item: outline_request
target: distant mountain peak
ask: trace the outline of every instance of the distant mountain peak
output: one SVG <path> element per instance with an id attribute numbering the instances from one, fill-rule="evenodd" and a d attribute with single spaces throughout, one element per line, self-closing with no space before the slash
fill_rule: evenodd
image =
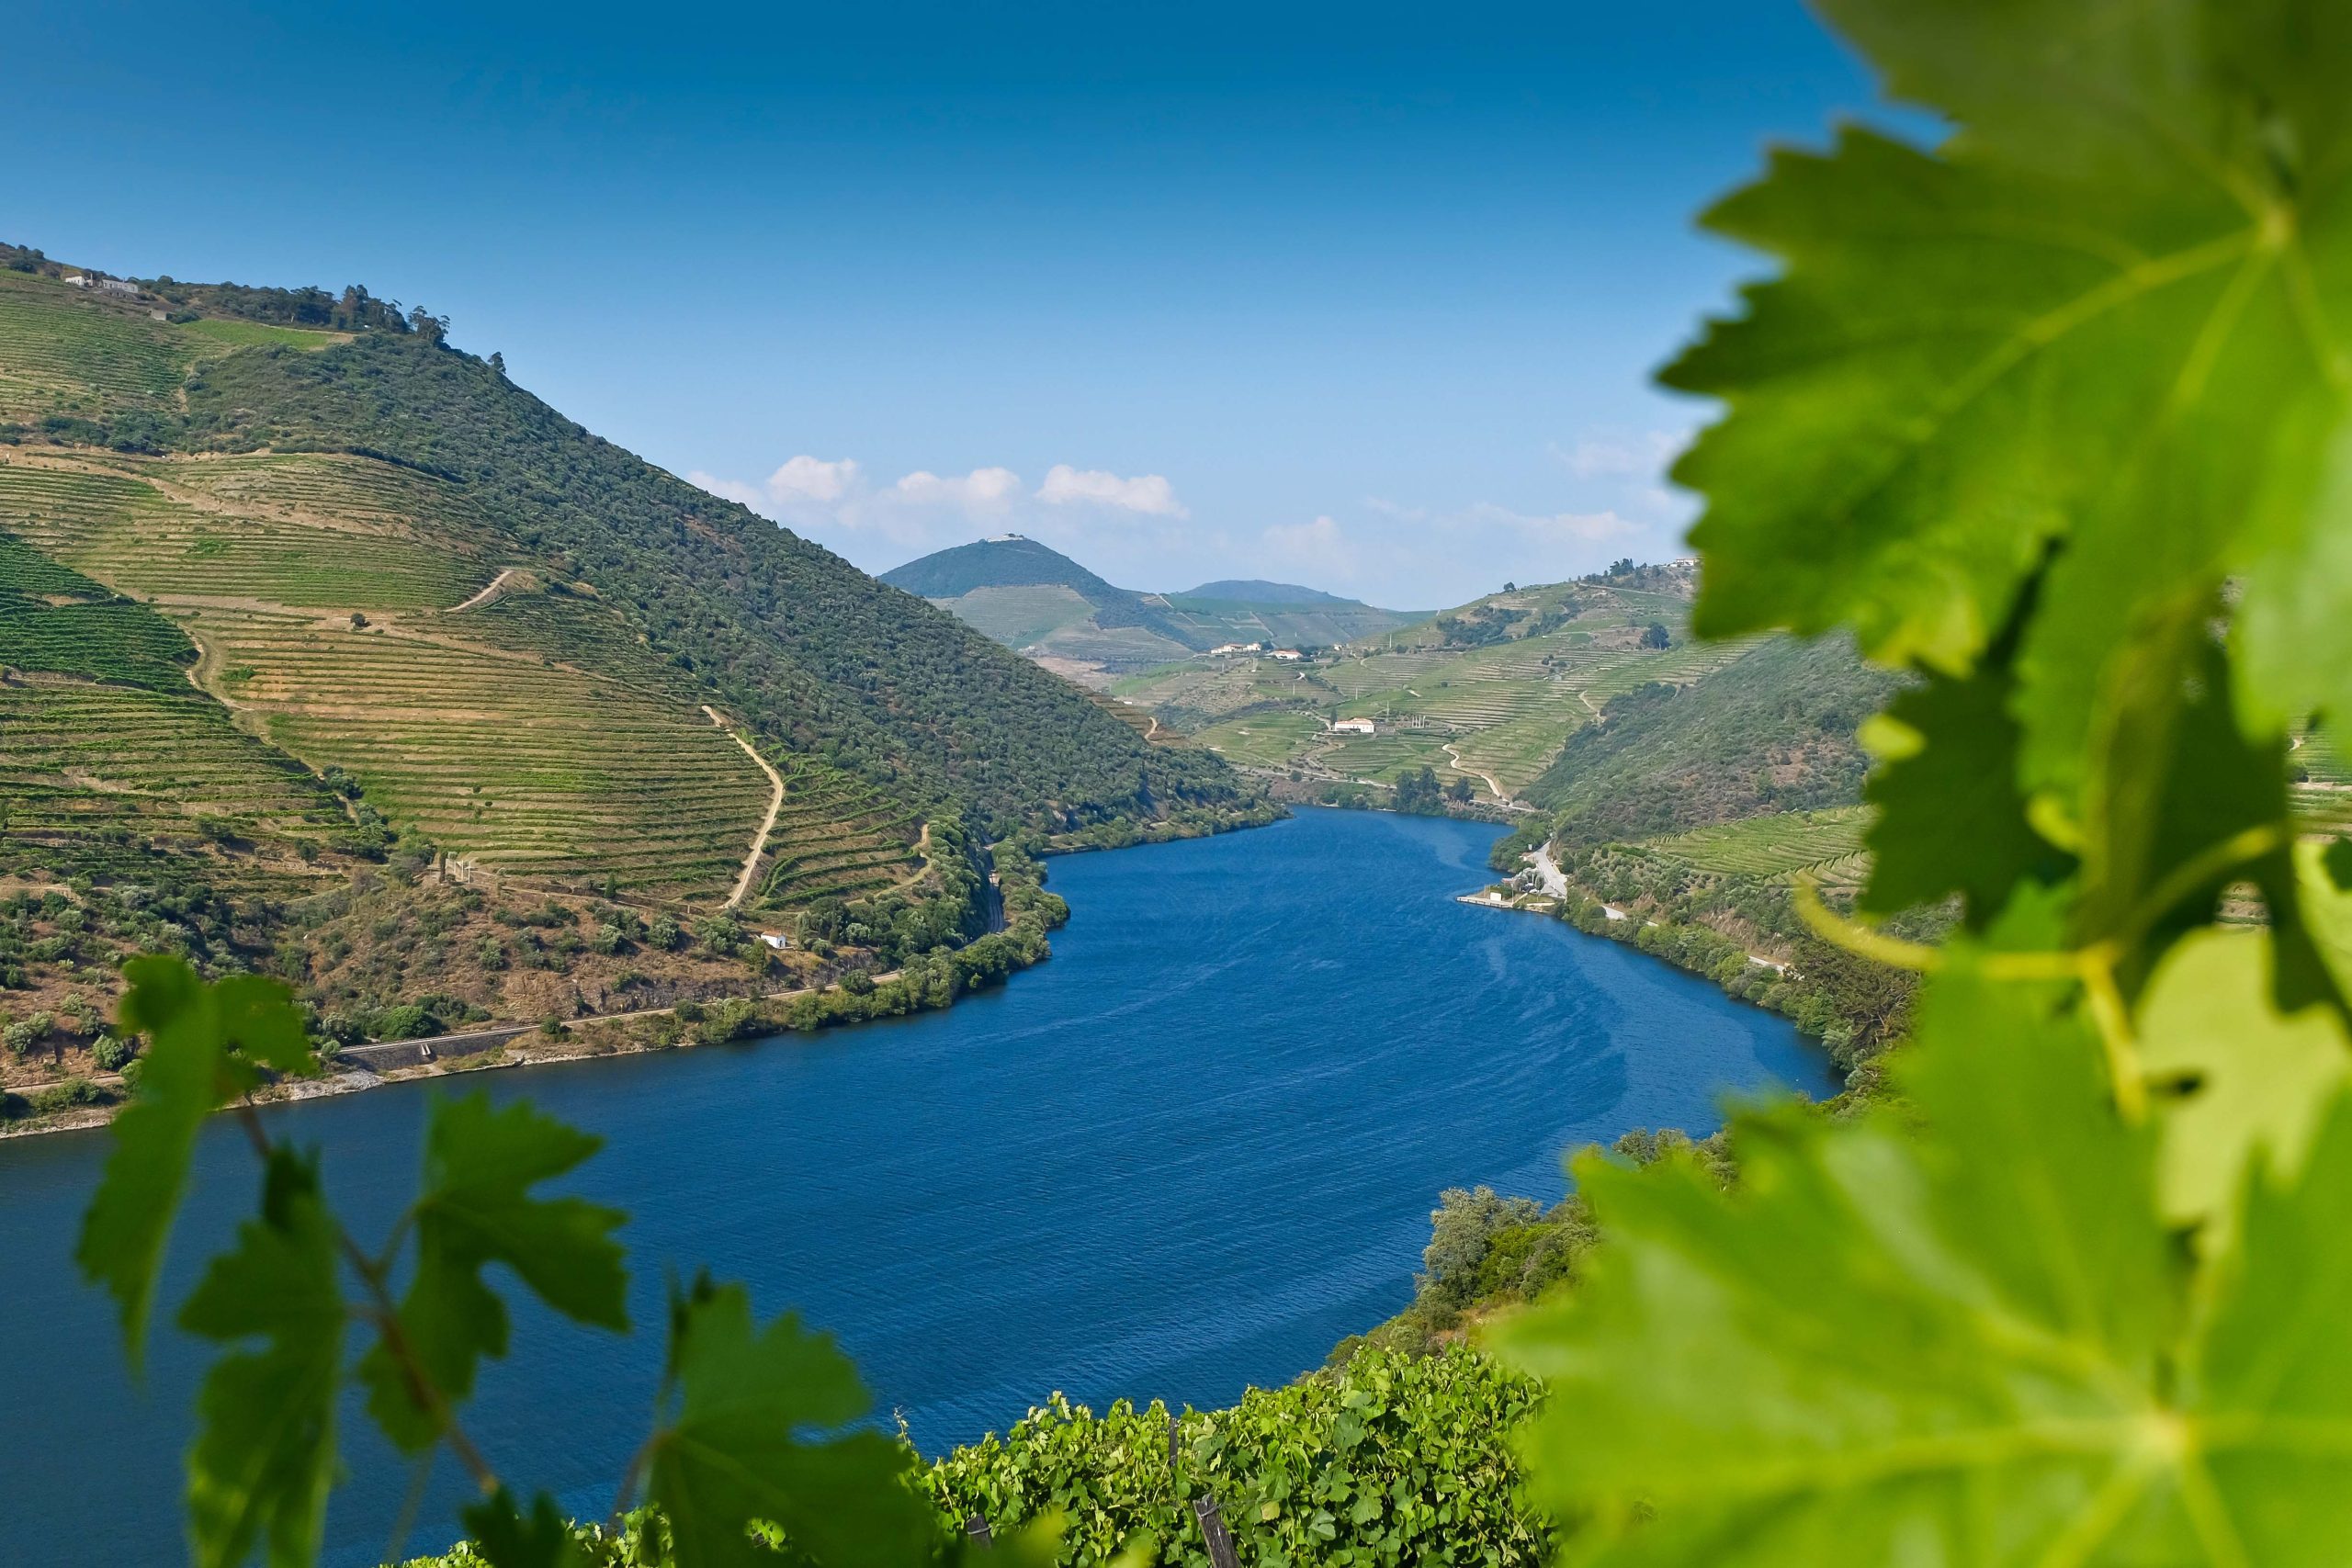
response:
<path id="1" fill-rule="evenodd" d="M 1306 586 L 1260 580 L 1217 580 L 1184 592 L 1177 597 L 1235 603 L 1282 605 L 1356 604 L 1353 600 Z"/>
<path id="2" fill-rule="evenodd" d="M 948 607 L 1007 645 L 1033 655 L 1062 660 L 1055 667 L 1138 668 L 1182 658 L 1229 642 L 1329 646 L 1384 632 L 1419 617 L 1374 608 L 1308 587 L 1254 580 L 1219 580 L 1186 592 L 1139 592 L 1117 587 L 1051 547 L 1016 533 L 1007 533 L 940 550 L 882 573 L 881 581 Z"/>

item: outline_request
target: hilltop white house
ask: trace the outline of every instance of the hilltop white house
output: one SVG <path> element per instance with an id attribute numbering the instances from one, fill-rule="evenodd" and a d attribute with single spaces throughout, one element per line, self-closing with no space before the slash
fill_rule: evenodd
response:
<path id="1" fill-rule="evenodd" d="M 1330 725 L 1330 731 L 1335 734 L 1374 735 L 1376 728 L 1374 720 L 1368 717 L 1357 717 L 1337 720 Z"/>

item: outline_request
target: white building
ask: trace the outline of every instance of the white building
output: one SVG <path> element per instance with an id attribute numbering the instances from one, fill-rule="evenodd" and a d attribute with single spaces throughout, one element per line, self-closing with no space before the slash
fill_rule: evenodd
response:
<path id="1" fill-rule="evenodd" d="M 1287 661 L 1299 661 L 1305 657 L 1300 650 L 1294 649 L 1276 649 L 1272 651 L 1272 656 L 1277 660 Z"/>
<path id="2" fill-rule="evenodd" d="M 136 285 L 126 280 L 115 279 L 104 279 L 96 285 L 101 290 L 110 293 L 126 296 L 136 296 L 140 291 Z"/>
<path id="3" fill-rule="evenodd" d="M 1357 717 L 1338 720 L 1329 727 L 1333 734 L 1372 735 L 1375 733 L 1375 725 L 1374 720 L 1368 717 Z"/>
<path id="4" fill-rule="evenodd" d="M 89 280 L 85 276 L 76 273 L 63 275 L 62 281 L 67 285 L 78 288 L 85 288 L 89 286 Z"/>
<path id="5" fill-rule="evenodd" d="M 1238 643 L 1227 643 L 1215 647 L 1209 650 L 1210 656 L 1230 656 L 1248 651 L 1252 645 L 1245 645 Z"/>

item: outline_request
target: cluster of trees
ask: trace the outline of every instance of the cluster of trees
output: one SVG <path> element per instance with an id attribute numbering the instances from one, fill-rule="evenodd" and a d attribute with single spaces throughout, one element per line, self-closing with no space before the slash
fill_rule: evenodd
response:
<path id="1" fill-rule="evenodd" d="M 1495 645 L 1510 639 L 1519 625 L 1530 621 L 1534 613 L 1525 608 L 1487 604 L 1474 606 L 1468 615 L 1436 616 L 1432 624 L 1439 637 L 1438 646 L 1450 649 L 1470 649 Z"/>
<path id="2" fill-rule="evenodd" d="M 1040 841 L 1033 836 L 996 846 L 992 859 L 1006 918 L 1004 929 L 903 959 L 896 978 L 878 982 L 855 974 L 842 986 L 792 998 L 775 1021 L 801 1032 L 833 1025 L 947 1008 L 967 991 L 1000 984 L 1012 974 L 1050 956 L 1048 933 L 1069 919 L 1068 903 L 1044 888 L 1045 867 L 1035 852 Z"/>
<path id="3" fill-rule="evenodd" d="M 141 283 L 147 291 L 190 310 L 278 325 L 318 330 L 414 333 L 435 344 L 446 337 L 449 320 L 417 306 L 404 310 L 400 301 L 374 297 L 364 285 L 351 284 L 336 294 L 316 287 L 288 288 L 232 284 L 197 284 L 182 282 L 164 276 Z"/>
<path id="4" fill-rule="evenodd" d="M 176 319 L 192 319 L 198 312 L 271 324 L 331 331 L 415 333 L 437 344 L 447 336 L 449 320 L 418 306 L 404 310 L 400 301 L 377 298 L 363 285 L 351 284 L 337 294 L 314 286 L 290 288 L 231 283 L 198 284 L 163 276 L 137 281 L 144 291 L 183 308 Z M 55 277 L 74 269 L 96 277 L 107 276 L 95 268 L 70 269 L 36 248 L 0 242 L 0 269 Z"/>
<path id="5" fill-rule="evenodd" d="M 920 892 L 891 891 L 851 901 L 830 896 L 813 901 L 795 917 L 795 934 L 802 946 L 822 953 L 840 942 L 868 950 L 885 966 L 894 966 L 913 955 L 971 941 L 985 932 L 990 914 L 986 854 L 975 833 L 966 823 L 944 817 L 929 824 L 928 876 Z"/>

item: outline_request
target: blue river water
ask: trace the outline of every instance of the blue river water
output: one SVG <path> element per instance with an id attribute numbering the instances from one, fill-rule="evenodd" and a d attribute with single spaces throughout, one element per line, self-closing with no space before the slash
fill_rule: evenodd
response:
<path id="1" fill-rule="evenodd" d="M 1712 1129 L 1725 1093 L 1783 1085 L 1819 1096 L 1832 1089 L 1823 1060 L 1785 1025 L 1653 960 L 1552 921 L 1454 903 L 1482 882 L 1496 829 L 1437 820 L 1317 810 L 1264 830 L 1050 862 L 1052 883 L 1076 911 L 1048 964 L 944 1013 L 800 1039 L 483 1075 L 458 1086 L 407 1085 L 272 1110 L 277 1133 L 321 1147 L 334 1200 L 365 1236 L 381 1232 L 412 1191 L 427 1097 L 457 1089 L 529 1098 L 609 1140 L 571 1188 L 629 1210 L 636 1337 L 623 1340 L 519 1308 L 512 1359 L 487 1366 L 468 1428 L 499 1467 L 595 1516 L 644 1428 L 659 1362 L 663 1270 L 702 1265 L 749 1282 L 763 1313 L 790 1306 L 840 1336 L 877 1396 L 930 1451 L 1003 1427 L 1053 1389 L 1098 1405 L 1122 1395 L 1214 1406 L 1317 1365 L 1335 1341 L 1403 1307 L 1440 1189 L 1480 1183 L 1551 1201 L 1564 1193 L 1563 1154 L 1639 1125 Z M 0 1141 L 0 1429 L 9 1438 L 9 1506 L 0 1517 L 0 1562 L 123 1564 L 179 1560 L 178 1469 L 205 1352 L 170 1326 L 172 1307 L 255 1195 L 256 1173 L 232 1126 L 215 1123 L 200 1144 L 195 1196 L 175 1238 L 144 1382 L 127 1372 L 108 1304 L 75 1276 L 69 1252 L 107 1145 L 99 1134 Z M 327 1548 L 331 1564 L 373 1564 L 385 1550 L 411 1476 L 352 1407 Z M 412 1551 L 447 1544 L 462 1487 L 447 1461 L 434 1472 Z"/>

